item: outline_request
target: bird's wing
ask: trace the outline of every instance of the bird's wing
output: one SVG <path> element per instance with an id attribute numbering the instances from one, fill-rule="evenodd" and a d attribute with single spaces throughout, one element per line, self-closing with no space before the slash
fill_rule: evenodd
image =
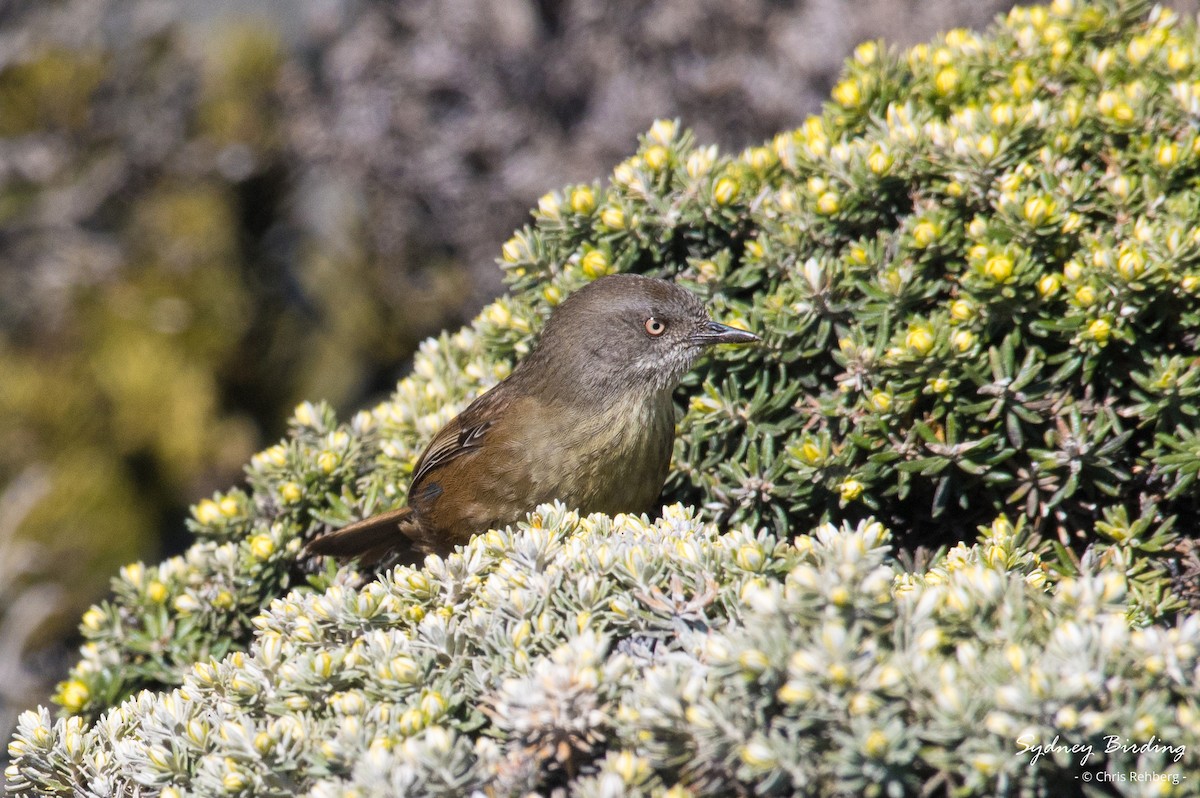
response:
<path id="1" fill-rule="evenodd" d="M 480 448 L 487 432 L 492 425 L 492 421 L 478 421 L 464 420 L 460 417 L 439 432 L 424 452 L 414 472 L 410 489 L 410 493 L 419 486 L 430 473 L 456 458 Z"/>
<path id="2" fill-rule="evenodd" d="M 434 482 L 427 486 L 422 485 L 427 478 L 436 477 L 437 471 L 445 465 L 481 448 L 489 430 L 493 427 L 493 410 L 497 407 L 494 397 L 484 394 L 436 434 L 420 458 L 414 472 L 409 491 L 409 506 L 372 516 L 315 539 L 304 550 L 307 555 L 324 554 L 340 557 L 358 557 L 366 562 L 374 561 L 391 552 L 412 554 L 411 560 L 437 548 L 442 530 L 426 516 L 433 502 L 441 493 L 441 486 Z"/>

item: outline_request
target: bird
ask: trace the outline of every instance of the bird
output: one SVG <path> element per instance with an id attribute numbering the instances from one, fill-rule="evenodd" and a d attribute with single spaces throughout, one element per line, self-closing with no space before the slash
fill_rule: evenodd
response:
<path id="1" fill-rule="evenodd" d="M 585 514 L 651 513 L 666 481 L 674 444 L 676 415 L 673 392 L 702 352 L 717 344 L 749 344 L 761 340 L 756 334 L 714 321 L 695 294 L 671 281 L 634 274 L 613 274 L 599 278 L 569 295 L 551 313 L 534 348 L 505 379 L 473 401 L 434 436 L 415 465 L 405 506 L 361 520 L 313 539 L 306 545 L 305 555 L 326 555 L 371 564 L 382 560 L 418 562 L 430 553 L 444 556 L 479 533 L 517 523 L 538 505 L 556 500 Z"/>

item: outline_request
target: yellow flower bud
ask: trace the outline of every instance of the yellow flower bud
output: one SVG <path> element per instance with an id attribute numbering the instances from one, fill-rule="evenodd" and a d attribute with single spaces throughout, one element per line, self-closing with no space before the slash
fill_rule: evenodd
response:
<path id="1" fill-rule="evenodd" d="M 1076 290 L 1074 296 L 1076 303 L 1082 307 L 1088 307 L 1095 303 L 1096 299 L 1096 292 L 1091 286 L 1083 285 Z"/>
<path id="2" fill-rule="evenodd" d="M 1042 197 L 1035 196 L 1026 200 L 1023 206 L 1023 215 L 1026 221 L 1035 226 L 1042 224 L 1053 211 L 1053 204 Z"/>
<path id="3" fill-rule="evenodd" d="M 266 560 L 275 552 L 275 544 L 270 535 L 260 534 L 251 537 L 249 543 L 252 556 L 258 560 Z"/>
<path id="4" fill-rule="evenodd" d="M 782 703 L 794 705 L 811 701 L 814 696 L 812 688 L 802 682 L 795 680 L 790 680 L 778 691 L 777 696 Z"/>
<path id="5" fill-rule="evenodd" d="M 1013 260 L 1006 255 L 1000 254 L 988 259 L 985 265 L 984 271 L 986 275 L 996 283 L 1003 283 L 1007 281 L 1011 278 L 1013 271 Z"/>
<path id="6" fill-rule="evenodd" d="M 532 626 L 528 620 L 524 620 L 518 624 L 514 628 L 510 634 L 511 641 L 514 647 L 520 648 L 530 636 L 532 632 Z"/>
<path id="7" fill-rule="evenodd" d="M 646 759 L 635 755 L 628 751 L 622 751 L 613 760 L 613 771 L 627 784 L 633 784 L 644 781 L 649 769 L 649 765 Z M 678 798 L 685 798 L 686 793 L 681 792 Z"/>
<path id="8" fill-rule="evenodd" d="M 614 168 L 613 175 L 613 182 L 622 186 L 629 186 L 635 179 L 636 175 L 632 164 L 627 160 Z"/>
<path id="9" fill-rule="evenodd" d="M 764 672 L 770 665 L 770 661 L 764 652 L 756 649 L 750 649 L 741 653 L 738 657 L 738 664 L 743 670 L 754 674 L 758 674 Z"/>
<path id="10" fill-rule="evenodd" d="M 735 179 L 728 177 L 722 177 L 715 183 L 713 191 L 713 198 L 716 203 L 721 206 L 729 205 L 736 199 L 740 191 L 740 185 Z"/>
<path id="11" fill-rule="evenodd" d="M 438 719 L 445 713 L 447 706 L 447 702 L 444 696 L 440 692 L 434 691 L 428 691 L 423 694 L 420 700 L 420 710 L 430 719 Z"/>
<path id="12" fill-rule="evenodd" d="M 857 81 L 850 79 L 839 82 L 832 91 L 832 96 L 837 103 L 846 108 L 857 108 L 861 103 L 862 98 Z"/>
<path id="13" fill-rule="evenodd" d="M 487 322 L 499 328 L 505 328 L 511 325 L 512 321 L 512 315 L 506 306 L 501 302 L 495 302 L 484 309 L 483 315 Z"/>
<path id="14" fill-rule="evenodd" d="M 882 286 L 892 294 L 899 294 L 906 282 L 903 275 L 896 269 L 892 268 L 880 275 L 880 282 Z"/>
<path id="15" fill-rule="evenodd" d="M 914 325 L 909 327 L 905 340 L 906 347 L 911 351 L 922 357 L 926 355 L 932 350 L 934 343 L 934 337 L 932 329 L 926 325 Z"/>
<path id="16" fill-rule="evenodd" d="M 1104 344 L 1109 340 L 1112 331 L 1111 324 L 1106 320 L 1102 318 L 1091 322 L 1088 327 L 1088 336 L 1097 341 L 1097 343 Z"/>
<path id="17" fill-rule="evenodd" d="M 596 201 L 595 193 L 591 187 L 587 186 L 580 186 L 572 190 L 570 197 L 570 205 L 574 213 L 582 215 L 590 214 L 594 210 Z"/>
<path id="18" fill-rule="evenodd" d="M 958 330 L 952 337 L 951 341 L 955 348 L 960 352 L 965 352 L 969 350 L 974 346 L 977 336 L 971 330 Z"/>
<path id="19" fill-rule="evenodd" d="M 811 154 L 817 157 L 823 157 L 828 149 L 828 135 L 825 129 L 823 120 L 819 117 L 812 116 L 806 120 L 801 129 L 805 144 Z"/>
<path id="20" fill-rule="evenodd" d="M 1126 49 L 1126 54 L 1130 63 L 1137 65 L 1143 62 L 1152 53 L 1154 48 L 1146 36 L 1135 36 L 1130 41 Z"/>
<path id="21" fill-rule="evenodd" d="M 280 486 L 279 491 L 280 497 L 285 503 L 292 504 L 298 502 L 303 496 L 303 490 L 297 483 L 290 481 Z"/>
<path id="22" fill-rule="evenodd" d="M 843 663 L 835 663 L 829 667 L 827 674 L 830 681 L 834 684 L 840 686 L 846 686 L 850 681 L 851 675 L 849 669 Z"/>
<path id="23" fill-rule="evenodd" d="M 214 523 L 223 518 L 218 504 L 210 499 L 203 499 L 194 507 L 194 514 L 197 521 L 205 525 Z"/>
<path id="24" fill-rule="evenodd" d="M 1040 279 L 1037 286 L 1040 295 L 1044 298 L 1048 298 L 1054 295 L 1060 290 L 1062 281 L 1058 275 L 1052 274 L 1047 274 Z"/>
<path id="25" fill-rule="evenodd" d="M 520 260 L 525 250 L 524 243 L 519 237 L 513 237 L 503 244 L 501 253 L 503 261 L 510 264 L 515 263 Z"/>
<path id="26" fill-rule="evenodd" d="M 235 770 L 230 770 L 225 773 L 222 778 L 222 786 L 227 792 L 234 793 L 239 792 L 245 788 L 247 784 L 247 780 L 245 775 Z"/>
<path id="27" fill-rule="evenodd" d="M 137 588 L 141 588 L 145 573 L 144 566 L 141 562 L 136 562 L 121 567 L 119 573 L 123 580 Z"/>
<path id="28" fill-rule="evenodd" d="M 1019 646 L 1015 644 L 1011 644 L 1005 647 L 1004 653 L 1010 667 L 1015 672 L 1020 673 L 1025 669 L 1028 663 L 1028 657 L 1024 650 Z"/>
<path id="29" fill-rule="evenodd" d="M 593 249 L 585 254 L 581 260 L 581 267 L 584 275 L 592 279 L 608 274 L 610 271 L 610 265 L 608 257 L 603 250 Z"/>
<path id="30" fill-rule="evenodd" d="M 765 561 L 764 553 L 761 547 L 756 543 L 752 543 L 741 546 L 735 557 L 735 559 L 739 566 L 746 570 L 752 571 L 756 571 L 760 570 Z"/>
<path id="31" fill-rule="evenodd" d="M 873 174 L 879 176 L 887 174 L 891 169 L 894 163 L 894 157 L 889 153 L 879 144 L 874 144 L 868 156 L 867 161 L 868 167 Z"/>
<path id="32" fill-rule="evenodd" d="M 669 162 L 669 151 L 663 145 L 655 145 L 648 148 L 642 156 L 648 168 L 655 172 L 659 172 L 666 168 Z"/>
<path id="33" fill-rule="evenodd" d="M 948 66 L 940 70 L 935 78 L 934 85 L 939 94 L 944 96 L 950 94 L 955 91 L 959 84 L 960 80 L 960 76 L 957 70 L 953 67 Z"/>
<path id="34" fill-rule="evenodd" d="M 689 154 L 684 168 L 689 176 L 694 179 L 709 173 L 716 158 L 717 151 L 714 145 L 709 147 L 699 148 Z"/>
<path id="35" fill-rule="evenodd" d="M 86 705 L 90 697 L 90 690 L 86 683 L 76 679 L 60 683 L 56 697 L 56 701 L 70 713 L 76 714 Z"/>
<path id="36" fill-rule="evenodd" d="M 1133 725 L 1133 732 L 1137 739 L 1148 739 L 1157 733 L 1159 729 L 1153 716 L 1149 715 L 1142 715 L 1136 719 Z"/>
<path id="37" fill-rule="evenodd" d="M 817 202 L 817 211 L 824 215 L 831 215 L 840 211 L 840 198 L 836 192 L 827 191 L 819 196 Z"/>
<path id="38" fill-rule="evenodd" d="M 168 591 L 165 585 L 161 582 L 157 580 L 151 580 L 146 587 L 146 597 L 153 603 L 158 604 L 164 602 L 168 596 Z"/>
<path id="39" fill-rule="evenodd" d="M 961 322 L 969 321 L 975 317 L 977 311 L 973 303 L 965 299 L 958 299 L 951 303 L 950 310 L 951 317 L 956 321 Z"/>
<path id="40" fill-rule="evenodd" d="M 1170 70 L 1174 72 L 1181 72 L 1187 69 L 1191 63 L 1191 54 L 1188 48 L 1175 46 L 1171 48 L 1168 53 L 1167 60 L 1167 65 Z"/>
<path id="41" fill-rule="evenodd" d="M 1117 264 L 1117 270 L 1121 277 L 1127 281 L 1131 281 L 1135 280 L 1142 275 L 1145 269 L 1145 261 L 1144 257 L 1140 251 L 1136 249 L 1123 249 L 1118 257 Z"/>
<path id="42" fill-rule="evenodd" d="M 762 173 L 772 164 L 772 154 L 770 150 L 764 147 L 752 147 L 745 153 L 744 158 L 756 173 Z"/>
<path id="43" fill-rule="evenodd" d="M 1034 84 L 1027 65 L 1023 64 L 1019 64 L 1014 69 L 1009 81 L 1010 90 L 1013 96 L 1017 98 L 1022 98 L 1032 91 Z"/>
<path id="44" fill-rule="evenodd" d="M 296 406 L 294 413 L 294 417 L 297 423 L 304 426 L 311 427 L 316 426 L 318 421 L 315 407 L 309 402 L 302 402 Z"/>
<path id="45" fill-rule="evenodd" d="M 82 618 L 82 624 L 85 629 L 92 632 L 99 631 L 106 621 L 106 614 L 98 607 L 92 605 L 84 614 Z"/>
<path id="46" fill-rule="evenodd" d="M 608 206 L 602 210 L 600 217 L 600 222 L 607 228 L 611 230 L 619 230 L 624 229 L 626 222 L 624 212 L 620 207 L 612 206 Z"/>
<path id="47" fill-rule="evenodd" d="M 932 221 L 924 220 L 915 225 L 913 229 L 912 236 L 915 244 L 920 248 L 924 249 L 931 245 L 936 239 L 939 232 L 937 226 Z"/>
<path id="48" fill-rule="evenodd" d="M 649 133 L 649 138 L 656 143 L 660 145 L 669 145 L 675 138 L 678 126 L 676 122 L 672 120 L 662 119 L 657 119 L 652 124 Z"/>
<path id="49" fill-rule="evenodd" d="M 840 497 L 843 502 L 853 501 L 859 498 L 865 490 L 864 484 L 853 477 L 842 482 L 839 486 L 839 491 Z"/>
<path id="50" fill-rule="evenodd" d="M 543 216 L 552 219 L 558 219 L 560 211 L 560 200 L 556 193 L 550 192 L 543 195 L 538 201 L 538 211 Z"/>
<path id="51" fill-rule="evenodd" d="M 1174 141 L 1165 141 L 1158 144 L 1155 148 L 1154 153 L 1155 163 L 1162 168 L 1168 168 L 1174 165 L 1178 161 L 1179 147 Z"/>
<path id="52" fill-rule="evenodd" d="M 765 742 L 755 740 L 741 746 L 740 756 L 744 764 L 759 770 L 768 770 L 775 767 L 777 763 L 777 756 Z"/>

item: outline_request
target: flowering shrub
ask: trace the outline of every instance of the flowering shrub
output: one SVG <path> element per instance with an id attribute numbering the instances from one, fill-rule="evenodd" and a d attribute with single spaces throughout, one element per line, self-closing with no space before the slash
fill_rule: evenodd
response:
<path id="1" fill-rule="evenodd" d="M 1084 777 L 1151 772 L 1157 780 L 1126 787 L 1185 794 L 1184 774 L 1198 772 L 1200 619 L 1162 620 L 1192 597 L 1177 527 L 1193 538 L 1200 442 L 1196 337 L 1200 327 L 1200 238 L 1194 189 L 1200 172 L 1200 68 L 1195 27 L 1140 2 L 1058 3 L 1015 11 L 985 36 L 957 30 L 903 55 L 861 45 L 823 115 L 731 159 L 659 121 L 606 187 L 580 184 L 541 198 L 534 221 L 501 249 L 513 293 L 486 308 L 469 328 L 426 342 L 392 399 L 341 424 L 325 406 L 300 405 L 289 438 L 252 459 L 248 485 L 197 504 L 191 526 L 199 540 L 183 557 L 122 569 L 111 601 L 85 614 L 83 659 L 56 696 L 71 718 L 28 713 L 10 748 L 13 793 L 138 788 L 152 794 L 438 794 L 546 792 L 564 786 L 578 795 L 728 793 L 1016 795 L 1078 789 Z M 505 376 L 556 303 L 592 278 L 625 269 L 672 276 L 703 294 L 719 318 L 763 333 L 765 347 L 726 353 L 701 366 L 680 391 L 686 403 L 666 497 L 705 511 L 671 508 L 657 524 L 626 517 L 578 519 L 561 508 L 542 508 L 522 528 L 488 532 L 454 555 L 380 577 L 329 567 L 294 594 L 301 542 L 329 525 L 397 505 L 422 444 L 472 398 Z M 930 559 L 890 554 L 887 543 L 952 545 L 980 529 L 982 540 Z"/>
<path id="2" fill-rule="evenodd" d="M 47 712 L 27 713 L 10 748 L 16 763 L 7 771 L 10 794 L 106 794 L 134 787 L 155 795 L 467 795 L 478 789 L 511 796 L 568 786 L 578 796 L 711 794 L 914 795 L 930 783 L 971 795 L 998 795 L 1073 783 L 1083 773 L 1154 772 L 1168 791 L 1200 766 L 1200 619 L 1171 626 L 1132 630 L 1126 617 L 1126 577 L 1116 564 L 1076 577 L 1049 580 L 1012 525 L 1001 518 L 971 547 L 960 544 L 924 574 L 899 573 L 880 523 L 822 528 L 789 542 L 741 526 L 724 534 L 677 504 L 654 524 L 630 516 L 581 518 L 557 506 L 544 506 L 517 529 L 489 532 L 444 560 L 431 556 L 422 569 L 400 567 L 358 590 L 339 586 L 277 598 L 257 620 L 250 650 L 196 663 L 178 688 L 161 694 L 145 691 L 86 724 L 78 716 L 52 723 Z M 1104 753 L 1106 738 L 1125 734 L 1164 740 L 1145 751 Z M 1034 755 L 1058 736 L 1097 751 L 1089 760 L 1064 752 Z"/>

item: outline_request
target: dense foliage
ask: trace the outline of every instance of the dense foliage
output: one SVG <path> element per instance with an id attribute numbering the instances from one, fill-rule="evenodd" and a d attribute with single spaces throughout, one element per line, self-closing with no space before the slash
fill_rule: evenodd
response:
<path id="1" fill-rule="evenodd" d="M 1095 772 L 1194 773 L 1199 735 L 1196 615 L 1161 620 L 1179 605 L 1167 575 L 1187 571 L 1175 535 L 1194 535 L 1199 427 L 1200 234 L 1195 233 L 1200 82 L 1196 27 L 1138 2 L 1017 9 L 985 36 L 959 30 L 901 55 L 863 44 L 822 116 L 730 159 L 662 121 L 605 186 L 580 184 L 541 198 L 535 221 L 501 250 L 512 291 L 463 330 L 426 342 L 392 399 L 341 424 L 328 407 L 301 404 L 288 439 L 252 458 L 248 485 L 197 504 L 191 526 L 200 540 L 182 557 L 123 569 L 112 600 L 86 613 L 84 658 L 57 695 L 70 720 L 29 713 L 11 749 L 10 789 L 69 791 L 77 784 L 263 794 L 491 790 L 504 794 L 566 786 L 582 795 L 697 792 L 1043 794 Z M 301 541 L 329 525 L 396 504 L 422 444 L 471 398 L 506 375 L 557 301 L 588 280 L 617 269 L 673 276 L 705 295 L 717 317 L 763 333 L 768 345 L 714 357 L 680 390 L 685 406 L 668 495 L 703 511 L 671 509 L 658 524 L 541 510 L 525 529 L 488 532 L 458 554 L 380 577 L 330 567 L 312 580 L 318 591 L 277 598 L 297 582 Z M 1102 749 L 1106 736 L 1185 747 L 1097 755 L 1023 756 L 1018 739 L 1049 743 L 1053 736 Z M 883 544 L 949 543 L 984 535 L 903 573 Z M 120 703 L 135 688 L 182 685 Z M 1166 778 L 1131 789 L 1185 790 Z"/>
<path id="2" fill-rule="evenodd" d="M 851 45 L 886 31 L 896 41 L 917 41 L 950 24 L 983 24 L 1012 0 L 874 0 L 877 13 L 849 15 L 801 0 L 660 0 L 638 5 L 492 0 L 457 0 L 453 14 L 442 3 L 383 0 L 163 4 L 160 0 L 9 0 L 0 7 L 0 485 L 0 558 L 8 565 L 0 597 L 0 681 L 0 738 L 67 663 L 59 643 L 123 562 L 181 550 L 189 541 L 181 525 L 189 504 L 236 479 L 249 455 L 283 430 L 287 411 L 303 398 L 322 398 L 338 408 L 360 407 L 391 389 L 419 341 L 446 326 L 457 327 L 503 287 L 494 252 L 546 187 L 591 178 L 621 159 L 656 116 L 681 116 L 706 140 L 739 147 L 796 124 L 823 100 Z"/>
<path id="3" fill-rule="evenodd" d="M 797 794 L 817 796 L 916 795 L 924 788 L 961 795 L 1033 795 L 1079 785 L 1080 774 L 1144 772 L 1157 777 L 1142 786 L 1156 795 L 1185 794 L 1200 757 L 1200 618 L 1169 628 L 1131 629 L 1126 617 L 1125 576 L 1116 564 L 1076 578 L 1048 579 L 1012 524 L 998 519 L 973 547 L 959 546 L 923 575 L 899 573 L 882 525 L 827 526 L 789 542 L 741 527 L 724 534 L 676 504 L 654 525 L 630 516 L 580 518 L 560 507 L 544 506 L 516 529 L 489 532 L 444 560 L 431 558 L 423 569 L 402 567 L 358 590 L 341 587 L 278 598 L 255 622 L 256 638 L 249 651 L 195 664 L 177 690 L 141 693 L 87 724 L 77 716 L 54 724 L 45 710 L 23 715 L 7 777 L 10 794 L 103 795 L 132 790 L 173 798 L 186 795 L 438 796 L 546 794 L 562 786 L 578 797 Z M 1068 750 L 1037 756 L 1055 737 L 1096 750 L 1090 759 Z M 1134 748 L 1157 736 L 1149 749 L 1102 753 L 1113 735 Z"/>

